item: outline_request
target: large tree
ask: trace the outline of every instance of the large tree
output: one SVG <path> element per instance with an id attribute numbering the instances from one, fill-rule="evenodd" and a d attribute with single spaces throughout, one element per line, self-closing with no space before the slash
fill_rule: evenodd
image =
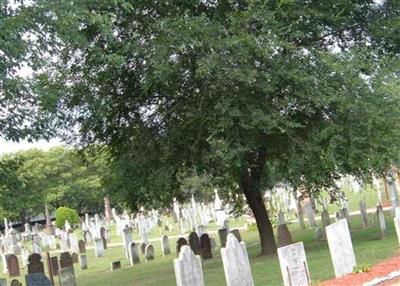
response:
<path id="1" fill-rule="evenodd" d="M 272 226 L 264 205 L 262 191 L 273 171 L 276 176 L 311 190 L 319 186 L 331 186 L 339 173 L 368 173 L 390 163 L 397 155 L 399 108 L 398 88 L 399 14 L 399 1 L 345 0 L 320 1 L 280 0 L 154 1 L 100 0 L 60 1 L 36 0 L 20 11 L 34 23 L 30 32 L 36 36 L 37 46 L 46 48 L 41 55 L 49 62 L 38 70 L 36 91 L 56 110 L 60 124 L 66 130 L 73 131 L 83 145 L 103 143 L 112 147 L 114 157 L 124 178 L 142 184 L 123 187 L 123 193 L 134 204 L 158 201 L 170 201 L 177 191 L 176 178 L 179 171 L 192 168 L 232 180 L 231 186 L 244 195 L 256 218 L 263 254 L 276 252 Z"/>

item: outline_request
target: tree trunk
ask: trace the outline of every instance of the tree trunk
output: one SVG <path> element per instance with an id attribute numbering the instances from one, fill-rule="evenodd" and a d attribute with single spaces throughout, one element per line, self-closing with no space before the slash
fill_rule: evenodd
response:
<path id="1" fill-rule="evenodd" d="M 260 188 L 260 183 L 266 160 L 266 154 L 265 150 L 261 150 L 251 159 L 251 168 L 243 168 L 241 173 L 239 185 L 246 198 L 248 204 L 254 214 L 258 229 L 261 245 L 261 255 L 267 255 L 276 253 L 276 245 L 273 232 L 273 228 L 268 215 Z"/>
<path id="2" fill-rule="evenodd" d="M 261 255 L 266 255 L 276 253 L 276 245 L 274 236 L 273 232 L 273 228 L 271 223 L 266 209 L 264 203 L 262 195 L 260 191 L 255 192 L 255 191 L 243 189 L 247 201 L 255 217 L 258 229 L 261 245 Z"/>

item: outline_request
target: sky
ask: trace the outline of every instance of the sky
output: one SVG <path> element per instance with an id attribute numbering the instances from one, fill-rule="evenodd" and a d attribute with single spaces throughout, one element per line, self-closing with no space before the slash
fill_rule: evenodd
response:
<path id="1" fill-rule="evenodd" d="M 13 152 L 25 150 L 29 149 L 34 148 L 45 150 L 47 150 L 53 147 L 57 146 L 62 145 L 62 142 L 58 139 L 54 139 L 49 141 L 41 140 L 34 142 L 31 143 L 27 141 L 15 142 L 13 142 L 7 141 L 2 138 L 0 138 L 0 154 L 12 153 Z"/>

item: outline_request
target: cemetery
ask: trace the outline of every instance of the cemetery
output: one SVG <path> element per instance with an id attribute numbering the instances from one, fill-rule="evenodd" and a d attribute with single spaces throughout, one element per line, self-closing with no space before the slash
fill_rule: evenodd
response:
<path id="1" fill-rule="evenodd" d="M 220 286 L 395 286 L 400 284 L 400 3 L 396 0 L 341 1 L 263 0 L 187 0 L 183 1 L 99 0 L 95 1 L 3 0 L 0 4 L 0 267 L 0 286 Z"/>

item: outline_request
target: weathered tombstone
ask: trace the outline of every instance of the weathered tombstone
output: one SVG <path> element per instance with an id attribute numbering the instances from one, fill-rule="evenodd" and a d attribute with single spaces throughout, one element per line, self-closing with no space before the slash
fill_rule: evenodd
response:
<path id="1" fill-rule="evenodd" d="M 30 255 L 28 259 L 29 262 L 28 267 L 28 274 L 40 273 L 44 273 L 44 266 L 42 262 L 41 261 L 41 257 L 39 254 L 35 253 L 34 253 Z"/>
<path id="2" fill-rule="evenodd" d="M 51 282 L 50 281 L 44 274 L 44 273 L 39 272 L 37 273 L 31 273 L 25 276 L 26 285 L 29 286 L 52 286 Z"/>
<path id="3" fill-rule="evenodd" d="M 219 229 L 218 232 L 221 248 L 223 248 L 227 245 L 226 244 L 228 233 L 227 229 L 223 228 L 221 229 Z"/>
<path id="4" fill-rule="evenodd" d="M 335 213 L 335 217 L 336 221 L 338 221 L 344 218 L 342 215 L 343 214 L 339 211 L 338 211 L 336 212 Z"/>
<path id="5" fill-rule="evenodd" d="M 400 247 L 400 217 L 395 217 L 394 219 L 394 223 L 397 236 L 399 245 Z"/>
<path id="6" fill-rule="evenodd" d="M 111 263 L 111 271 L 115 271 L 116 270 L 121 269 L 121 261 L 114 261 L 112 262 Z"/>
<path id="7" fill-rule="evenodd" d="M 162 252 L 164 256 L 169 255 L 171 252 L 170 248 L 169 239 L 167 235 L 164 235 L 161 240 L 161 244 Z"/>
<path id="8" fill-rule="evenodd" d="M 151 244 L 147 244 L 149 245 L 146 245 L 145 252 L 145 261 L 148 262 L 149 260 L 153 260 L 154 258 L 155 250 L 154 252 L 154 248 Z"/>
<path id="9" fill-rule="evenodd" d="M 346 274 L 352 273 L 353 269 L 356 264 L 356 260 L 354 254 L 351 238 L 348 226 L 346 219 L 342 219 L 326 227 L 326 233 L 330 252 L 335 272 L 336 277 L 340 277 Z"/>
<path id="10" fill-rule="evenodd" d="M 194 254 L 191 249 L 188 245 L 182 245 L 180 250 L 179 257 L 174 260 L 174 266 L 176 281 L 177 286 L 204 286 L 204 281 L 200 257 Z"/>
<path id="11" fill-rule="evenodd" d="M 20 280 L 14 279 L 13 279 L 10 284 L 10 286 L 22 286 L 22 283 L 20 282 L 18 281 Z M 0 282 L 0 286 L 2 285 Z M 6 286 L 5 284 L 4 286 Z"/>
<path id="12" fill-rule="evenodd" d="M 15 277 L 20 276 L 20 269 L 18 259 L 16 255 L 12 254 L 7 254 L 6 256 L 7 266 L 8 272 L 10 277 Z"/>
<path id="13" fill-rule="evenodd" d="M 132 228 L 126 225 L 122 232 L 122 236 L 124 252 L 125 252 L 125 256 L 129 261 L 129 250 L 128 252 L 129 245 L 133 240 L 133 235 Z"/>
<path id="14" fill-rule="evenodd" d="M 130 264 L 132 265 L 140 263 L 139 251 L 138 248 L 137 243 L 133 242 L 132 241 L 129 245 L 129 250 Z"/>
<path id="15" fill-rule="evenodd" d="M 80 254 L 79 257 L 79 261 L 80 269 L 82 270 L 86 270 L 88 267 L 87 262 L 87 258 L 86 254 Z"/>
<path id="16" fill-rule="evenodd" d="M 350 227 L 350 216 L 349 212 L 347 208 L 343 208 L 339 211 L 341 212 L 341 217 L 346 219 L 348 224 L 349 229 Z"/>
<path id="17" fill-rule="evenodd" d="M 197 225 L 197 230 L 198 236 L 201 236 L 204 232 L 205 234 L 205 229 L 204 225 L 199 225 L 198 227 Z"/>
<path id="18" fill-rule="evenodd" d="M 203 233 L 200 238 L 200 242 L 202 258 L 205 259 L 210 259 L 214 256 L 212 256 L 212 252 L 211 241 L 208 234 L 207 233 Z"/>
<path id="19" fill-rule="evenodd" d="M 386 225 L 385 218 L 382 206 L 378 204 L 376 213 L 377 213 L 378 220 L 380 231 L 381 238 L 384 238 L 387 234 L 387 230 Z"/>
<path id="20" fill-rule="evenodd" d="M 73 253 L 71 254 L 72 260 L 73 263 L 75 263 L 73 264 L 78 263 L 79 258 L 78 260 L 78 254 L 77 253 Z"/>
<path id="21" fill-rule="evenodd" d="M 73 261 L 72 257 L 69 252 L 62 252 L 60 256 L 60 269 L 71 267 L 73 266 Z"/>
<path id="22" fill-rule="evenodd" d="M 325 234 L 321 228 L 317 227 L 316 226 L 315 233 L 315 239 L 319 242 L 321 242 L 325 240 Z"/>
<path id="23" fill-rule="evenodd" d="M 398 194 L 395 182 L 394 181 L 393 176 L 390 174 L 388 174 L 387 178 L 387 182 L 390 190 L 391 196 L 390 194 L 392 207 L 391 211 L 393 216 L 395 216 L 395 211 L 398 206 L 399 202 Z"/>
<path id="24" fill-rule="evenodd" d="M 71 266 L 72 267 L 61 268 L 59 272 L 59 276 L 60 284 L 62 286 L 76 286 L 76 280 L 74 270 L 75 269 Z"/>
<path id="25" fill-rule="evenodd" d="M 145 245 L 147 244 L 142 242 L 140 246 L 141 248 L 141 252 L 144 256 L 145 252 L 145 249 L 147 245 Z"/>
<path id="26" fill-rule="evenodd" d="M 280 226 L 279 224 L 277 230 L 278 246 L 285 246 L 290 244 L 293 243 L 291 234 L 286 224 L 281 224 Z"/>
<path id="27" fill-rule="evenodd" d="M 363 226 L 364 229 L 368 227 L 368 218 L 365 202 L 364 200 L 360 200 L 359 203 L 360 212 L 362 220 Z"/>
<path id="28" fill-rule="evenodd" d="M 176 251 L 178 257 L 182 246 L 185 245 L 187 245 L 187 240 L 184 238 L 182 237 L 178 239 L 176 243 Z"/>
<path id="29" fill-rule="evenodd" d="M 302 206 L 300 197 L 296 199 L 297 214 L 300 226 L 300 227 L 302 230 L 306 229 L 306 226 L 304 220 L 304 213 L 303 208 Z"/>
<path id="30" fill-rule="evenodd" d="M 310 277 L 303 244 L 302 242 L 292 244 L 278 248 L 277 252 L 278 252 L 279 261 L 284 283 L 284 286 L 307 286 L 311 285 Z"/>
<path id="31" fill-rule="evenodd" d="M 229 233 L 232 233 L 240 243 L 242 240 L 242 239 L 239 229 L 233 229 L 229 231 L 231 232 Z"/>
<path id="32" fill-rule="evenodd" d="M 313 210 L 310 202 L 308 202 L 304 204 L 304 210 L 307 216 L 308 222 L 311 227 L 315 227 L 317 225 L 315 219 L 314 211 Z"/>
<path id="33" fill-rule="evenodd" d="M 50 259 L 51 266 L 53 273 L 54 276 L 57 276 L 59 271 L 59 266 L 58 257 L 56 256 L 52 257 Z"/>
<path id="34" fill-rule="evenodd" d="M 95 257 L 98 258 L 104 256 L 104 247 L 103 242 L 101 238 L 96 238 L 95 240 L 94 238 L 94 243 Z"/>
<path id="35" fill-rule="evenodd" d="M 86 253 L 86 249 L 85 242 L 83 240 L 79 240 L 78 243 L 79 253 Z"/>
<path id="36" fill-rule="evenodd" d="M 329 225 L 331 224 L 329 213 L 327 209 L 324 209 L 321 213 L 321 218 L 322 224 L 324 228 Z"/>
<path id="37" fill-rule="evenodd" d="M 210 239 L 211 249 L 214 250 L 217 248 L 217 244 L 215 238 L 214 237 L 210 237 Z"/>
<path id="38" fill-rule="evenodd" d="M 0 286 L 7 286 L 7 279 L 5 278 L 0 278 Z"/>
<path id="39" fill-rule="evenodd" d="M 196 255 L 200 255 L 201 253 L 200 240 L 196 232 L 191 232 L 188 238 L 188 242 L 190 247 L 194 253 Z"/>
<path id="40" fill-rule="evenodd" d="M 249 261 L 247 253 L 246 246 L 244 242 L 238 242 L 238 241 L 233 234 L 228 234 L 226 245 L 226 247 L 221 249 L 221 255 L 224 267 L 225 276 L 227 284 L 227 286 L 253 286 L 254 284 Z"/>

